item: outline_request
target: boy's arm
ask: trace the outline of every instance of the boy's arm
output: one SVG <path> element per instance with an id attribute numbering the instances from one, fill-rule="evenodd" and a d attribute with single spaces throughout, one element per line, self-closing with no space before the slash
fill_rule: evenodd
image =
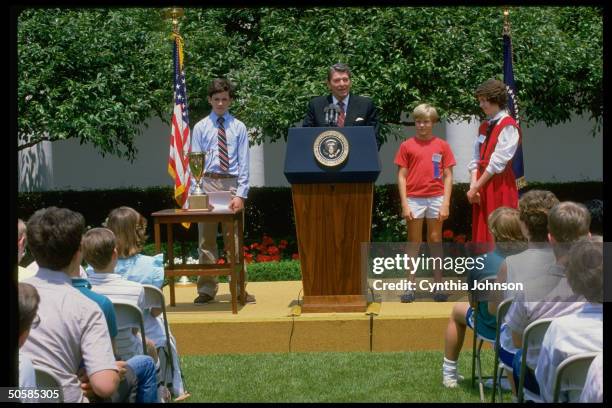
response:
<path id="1" fill-rule="evenodd" d="M 444 193 L 443 202 L 441 206 L 438 218 L 441 222 L 449 217 L 449 212 L 450 200 L 452 191 L 453 175 L 452 167 L 448 167 L 444 169 L 443 175 L 444 189 Z"/>
<path id="2" fill-rule="evenodd" d="M 237 210 L 244 208 L 244 201 L 248 195 L 249 187 L 249 140 L 246 128 L 243 124 L 239 131 L 240 133 L 237 139 L 238 143 L 237 148 L 238 163 L 237 188 L 236 195 L 232 200 L 230 204 L 230 209 Z"/>
<path id="3" fill-rule="evenodd" d="M 407 219 L 408 221 L 412 220 L 412 214 L 409 207 L 407 202 L 406 189 L 406 179 L 408 170 L 404 167 L 398 166 L 398 187 L 400 199 L 402 210 L 402 217 Z"/>

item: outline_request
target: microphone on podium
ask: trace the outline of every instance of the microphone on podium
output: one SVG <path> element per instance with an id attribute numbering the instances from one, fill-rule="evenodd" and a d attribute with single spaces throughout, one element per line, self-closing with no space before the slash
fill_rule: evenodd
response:
<path id="1" fill-rule="evenodd" d="M 325 116 L 325 120 L 328 126 L 333 126 L 333 127 L 337 126 L 337 120 L 340 113 L 340 110 L 338 106 L 332 103 L 327 106 L 324 109 Z"/>

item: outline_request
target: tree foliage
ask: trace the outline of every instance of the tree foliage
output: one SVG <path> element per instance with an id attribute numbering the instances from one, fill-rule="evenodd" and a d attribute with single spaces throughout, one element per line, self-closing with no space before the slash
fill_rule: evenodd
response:
<path id="1" fill-rule="evenodd" d="M 379 108 L 385 137 L 391 137 L 399 127 L 401 111 L 409 111 L 424 100 L 435 105 L 446 119 L 466 118 L 480 113 L 472 92 L 479 83 L 490 77 L 502 78 L 502 39 L 503 15 L 501 7 L 418 7 L 348 8 L 306 8 L 186 9 L 180 28 L 185 40 L 185 64 L 192 125 L 209 111 L 205 90 L 212 77 L 227 76 L 239 85 L 232 111 L 254 131 L 253 143 L 285 137 L 288 128 L 301 120 L 311 97 L 327 93 L 325 82 L 327 67 L 340 60 L 353 67 L 353 92 L 372 97 Z M 169 22 L 161 20 L 160 9 L 28 10 L 20 15 L 18 29 L 19 77 L 19 144 L 32 143 L 44 136 L 54 140 L 77 137 L 83 142 L 94 143 L 101 151 L 134 158 L 133 138 L 142 123 L 153 113 L 168 122 L 172 106 L 172 64 Z M 523 122 L 543 121 L 550 126 L 570 120 L 572 115 L 588 113 L 600 127 L 602 120 L 603 98 L 603 10 L 592 7 L 515 7 L 510 9 L 514 55 L 514 68 Z"/>
<path id="2" fill-rule="evenodd" d="M 153 114 L 163 115 L 170 96 L 166 78 L 171 76 L 171 64 L 166 63 L 171 49 L 157 13 L 153 10 L 123 9 L 98 10 L 94 9 L 32 9 L 22 12 L 18 20 L 18 134 L 20 149 L 44 140 L 51 141 L 76 138 L 95 145 L 100 152 L 133 158 L 135 153 L 133 141 L 143 123 Z"/>

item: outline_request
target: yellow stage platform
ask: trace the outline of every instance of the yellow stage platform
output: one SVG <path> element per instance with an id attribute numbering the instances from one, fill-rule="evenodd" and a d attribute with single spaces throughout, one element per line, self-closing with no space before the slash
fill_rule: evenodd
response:
<path id="1" fill-rule="evenodd" d="M 196 305 L 192 302 L 197 295 L 195 284 L 176 286 L 176 307 L 169 307 L 169 287 L 164 287 L 169 322 L 181 355 L 270 352 L 341 351 L 384 351 L 443 350 L 445 330 L 454 302 L 417 301 L 406 305 L 396 301 L 382 301 L 377 315 L 372 318 L 364 313 L 314 313 L 290 316 L 301 297 L 302 281 L 286 281 L 282 282 L 248 282 L 247 290 L 257 298 L 257 304 L 239 305 L 238 314 L 232 314 L 228 284 L 221 283 L 216 300 L 210 304 Z M 471 336 L 466 336 L 466 347 L 471 347 Z"/>

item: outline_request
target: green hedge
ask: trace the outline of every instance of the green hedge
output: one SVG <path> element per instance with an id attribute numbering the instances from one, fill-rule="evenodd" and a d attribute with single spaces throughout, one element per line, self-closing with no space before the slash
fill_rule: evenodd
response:
<path id="1" fill-rule="evenodd" d="M 17 202 L 18 216 L 26 221 L 36 209 L 52 206 L 66 207 L 82 213 L 89 226 L 100 226 L 111 209 L 124 205 L 133 207 L 149 219 L 148 233 L 152 239 L 152 224 L 151 213 L 166 208 L 176 208 L 171 187 L 144 188 L 79 191 L 58 191 L 19 193 Z M 295 228 L 290 187 L 252 187 L 246 205 L 245 243 L 257 241 L 265 233 L 276 239 L 295 236 Z M 377 242 L 406 240 L 406 229 L 400 217 L 400 204 L 398 199 L 397 184 L 380 185 L 375 187 L 374 202 L 372 240 Z M 603 182 L 573 182 L 571 183 L 530 183 L 527 189 L 546 189 L 555 193 L 560 200 L 568 200 L 583 202 L 603 198 Z M 444 223 L 444 228 L 452 229 L 456 234 L 463 233 L 469 236 L 471 231 L 471 208 L 465 196 L 467 183 L 454 184 L 449 219 Z M 197 227 L 193 225 L 188 230 L 175 228 L 177 240 L 197 241 Z M 599 232 L 600 226 L 595 225 L 594 231 Z M 162 235 L 166 234 L 162 227 Z"/>

